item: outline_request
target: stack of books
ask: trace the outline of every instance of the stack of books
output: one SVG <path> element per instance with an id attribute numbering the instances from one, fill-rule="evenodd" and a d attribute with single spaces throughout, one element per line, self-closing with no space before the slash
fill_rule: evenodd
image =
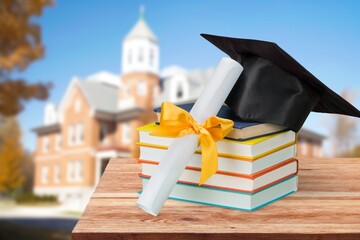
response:
<path id="1" fill-rule="evenodd" d="M 203 184 L 199 186 L 201 166 L 201 149 L 196 151 L 169 197 L 172 199 L 222 207 L 250 211 L 258 209 L 286 196 L 297 190 L 298 180 L 297 176 L 298 162 L 295 158 L 296 152 L 296 133 L 275 124 L 242 122 L 239 118 L 235 117 L 231 110 L 224 105 L 217 116 L 235 121 L 233 129 L 224 139 L 217 142 L 218 158 L 218 171 Z M 155 128 L 157 123 L 152 123 L 139 128 L 140 140 L 137 144 L 141 147 L 139 161 L 142 166 L 142 171 L 139 175 L 142 179 L 144 188 L 152 175 L 173 138 L 160 137 L 149 134 Z M 192 105 L 187 104 L 178 106 L 190 111 Z M 155 109 L 158 114 L 161 109 Z"/>

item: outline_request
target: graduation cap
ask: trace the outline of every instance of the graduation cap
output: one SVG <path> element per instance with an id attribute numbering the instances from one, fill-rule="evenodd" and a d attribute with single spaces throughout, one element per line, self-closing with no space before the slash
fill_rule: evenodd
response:
<path id="1" fill-rule="evenodd" d="M 300 130 L 307 117 L 311 111 L 317 112 L 342 114 L 356 117 L 360 117 L 360 111 L 353 106 L 344 99 L 329 88 L 320 81 L 275 43 L 257 40 L 232 38 L 205 34 L 200 34 L 206 39 L 242 65 L 244 69 L 225 102 L 242 120 L 272 123 L 285 126 L 296 132 Z"/>

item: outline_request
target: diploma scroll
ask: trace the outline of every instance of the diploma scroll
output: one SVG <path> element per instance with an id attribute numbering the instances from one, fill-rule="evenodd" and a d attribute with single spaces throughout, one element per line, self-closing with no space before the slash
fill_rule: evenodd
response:
<path id="1" fill-rule="evenodd" d="M 144 189 L 137 202 L 137 205 L 146 212 L 152 215 L 157 216 L 169 195 L 180 177 L 186 166 L 193 156 L 195 151 L 198 147 L 198 135 L 192 134 L 179 138 L 175 138 L 162 158 L 156 170 Z M 243 68 L 239 63 L 229 58 L 222 58 L 215 71 L 212 77 L 203 90 L 201 94 L 191 110 L 190 113 L 196 121 L 202 124 L 209 117 L 217 114 L 234 85 L 242 72 Z"/>

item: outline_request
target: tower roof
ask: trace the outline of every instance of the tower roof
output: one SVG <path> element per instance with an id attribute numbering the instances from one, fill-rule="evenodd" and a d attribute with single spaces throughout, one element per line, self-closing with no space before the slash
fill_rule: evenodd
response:
<path id="1" fill-rule="evenodd" d="M 136 39 L 134 38 L 148 39 L 155 42 L 159 41 L 157 39 L 157 38 L 150 28 L 146 22 L 144 18 L 144 8 L 145 7 L 141 6 L 140 11 L 140 17 L 139 19 L 135 25 L 125 38 L 125 40 Z"/>

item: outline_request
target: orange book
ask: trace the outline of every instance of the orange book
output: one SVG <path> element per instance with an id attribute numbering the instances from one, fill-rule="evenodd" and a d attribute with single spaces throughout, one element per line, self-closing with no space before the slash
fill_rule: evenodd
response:
<path id="1" fill-rule="evenodd" d="M 225 171 L 220 170 L 205 182 L 202 186 L 211 188 L 215 188 L 240 192 L 254 193 L 286 179 L 297 174 L 298 168 L 298 160 L 291 158 L 282 162 L 252 174 L 243 174 L 235 172 Z M 201 168 L 188 166 L 179 179 L 179 183 L 194 185 L 198 185 L 200 177 Z M 150 178 L 153 173 L 156 169 L 158 162 L 139 159 L 139 161 L 142 165 L 142 171 L 139 175 L 144 178 Z"/>

